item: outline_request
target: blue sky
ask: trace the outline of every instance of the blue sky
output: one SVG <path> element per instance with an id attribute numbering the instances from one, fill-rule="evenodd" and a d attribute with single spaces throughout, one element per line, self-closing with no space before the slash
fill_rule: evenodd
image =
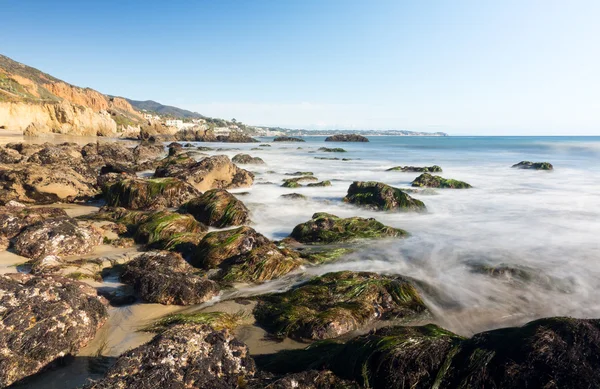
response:
<path id="1" fill-rule="evenodd" d="M 150 99 L 217 117 L 234 118 L 247 123 L 305 128 L 409 129 L 429 131 L 445 131 L 455 134 L 587 134 L 600 136 L 600 1 L 589 0 L 419 1 L 306 0 L 302 1 L 121 1 L 20 1 L 0 0 L 2 19 L 0 30 L 0 53 L 40 69 L 75 85 L 92 87 L 104 93 L 144 100 Z"/>

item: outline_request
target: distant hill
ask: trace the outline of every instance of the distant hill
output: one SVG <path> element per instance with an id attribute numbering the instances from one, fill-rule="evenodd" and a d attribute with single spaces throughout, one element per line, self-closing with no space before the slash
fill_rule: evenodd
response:
<path id="1" fill-rule="evenodd" d="M 156 113 L 160 115 L 167 116 L 171 116 L 176 118 L 193 119 L 198 119 L 205 118 L 204 116 L 198 113 L 183 109 L 178 108 L 173 106 L 164 105 L 152 100 L 140 101 L 132 100 L 125 98 L 133 107 L 139 111 L 147 111 Z"/>

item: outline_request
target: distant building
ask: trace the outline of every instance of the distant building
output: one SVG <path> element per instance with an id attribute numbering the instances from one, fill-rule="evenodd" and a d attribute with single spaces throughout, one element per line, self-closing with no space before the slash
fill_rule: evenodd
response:
<path id="1" fill-rule="evenodd" d="M 153 115 L 150 113 L 144 113 L 143 116 L 146 120 L 150 120 L 151 121 L 156 120 L 160 120 L 160 117 L 157 115 Z"/>
<path id="2" fill-rule="evenodd" d="M 177 119 L 168 119 L 170 120 L 166 120 L 165 124 L 168 126 L 176 127 L 179 129 L 183 127 L 183 120 Z"/>

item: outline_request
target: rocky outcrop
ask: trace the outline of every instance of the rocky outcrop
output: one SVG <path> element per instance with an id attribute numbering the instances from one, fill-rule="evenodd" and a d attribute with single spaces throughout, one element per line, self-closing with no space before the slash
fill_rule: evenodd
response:
<path id="1" fill-rule="evenodd" d="M 541 170 L 553 170 L 553 165 L 547 162 L 538 162 L 522 161 L 517 164 L 513 165 L 512 168 L 526 169 Z"/>
<path id="2" fill-rule="evenodd" d="M 441 188 L 456 189 L 467 189 L 472 187 L 471 185 L 465 182 L 452 179 L 446 179 L 440 176 L 434 176 L 428 173 L 423 173 L 410 184 L 414 187 Z"/>
<path id="3" fill-rule="evenodd" d="M 280 137 L 275 137 L 273 140 L 273 142 L 305 142 L 305 140 L 300 138 L 295 137 L 283 136 L 278 136 Z"/>
<path id="4" fill-rule="evenodd" d="M 365 137 L 361 135 L 355 134 L 340 134 L 336 135 L 330 136 L 325 139 L 326 142 L 369 142 L 368 138 Z"/>
<path id="5" fill-rule="evenodd" d="M 75 353 L 95 336 L 97 330 L 107 318 L 107 312 L 102 299 L 97 296 L 95 289 L 82 283 L 55 276 L 46 276 L 40 277 L 23 274 L 0 275 L 0 361 L 0 387 L 6 387 L 19 380 L 36 373 L 49 366 L 60 358 Z"/>
<path id="6" fill-rule="evenodd" d="M 443 169 L 439 166 L 435 165 L 431 166 L 420 167 L 410 166 L 398 166 L 387 169 L 386 171 L 390 171 L 411 172 L 418 172 L 441 173 Z"/>
<path id="7" fill-rule="evenodd" d="M 319 151 L 328 152 L 348 152 L 345 149 L 341 148 L 332 148 L 322 147 L 318 149 Z"/>
<path id="8" fill-rule="evenodd" d="M 389 317 L 408 319 L 414 319 L 426 312 L 426 308 L 416 288 L 408 281 L 401 277 L 380 276 L 374 273 L 345 271 L 323 275 L 287 292 L 260 296 L 258 304 L 253 311 L 258 322 L 278 337 L 288 336 L 297 339 L 310 339 L 314 340 L 335 338 L 352 331 L 362 328 L 371 322 Z"/>
<path id="9" fill-rule="evenodd" d="M 255 365 L 246 345 L 234 338 L 227 330 L 215 331 L 210 326 L 200 325 L 177 325 L 158 335 L 148 343 L 123 354 L 108 371 L 103 379 L 89 384 L 84 389 L 103 389 L 126 388 L 135 389 L 180 388 L 232 389 L 246 387 L 246 382 L 255 374 Z"/>
<path id="10" fill-rule="evenodd" d="M 340 218 L 334 215 L 322 212 L 323 213 L 315 213 L 310 221 L 297 225 L 289 236 L 300 243 L 313 244 L 326 244 L 344 242 L 362 239 L 377 239 L 393 237 L 400 237 L 408 235 L 406 231 L 386 226 L 372 218 L 367 219 L 358 217 L 344 218 Z"/>
<path id="11" fill-rule="evenodd" d="M 377 210 L 396 211 L 422 211 L 426 210 L 424 203 L 419 200 L 413 198 L 399 189 L 379 182 L 363 182 L 357 181 L 350 185 L 346 196 L 342 201 L 352 204 Z"/>
<path id="12" fill-rule="evenodd" d="M 66 212 L 60 208 L 44 207 L 36 208 L 26 207 L 21 204 L 9 203 L 8 205 L 0 207 L 0 236 L 6 237 L 7 239 L 11 239 L 15 237 L 27 227 L 36 223 L 49 219 L 63 217 L 67 217 Z"/>
<path id="13" fill-rule="evenodd" d="M 228 189 L 252 186 L 254 175 L 246 170 L 239 168 L 229 160 L 228 156 L 220 155 L 216 156 L 208 157 L 198 162 L 193 161 L 185 161 L 181 163 L 174 163 L 158 168 L 155 173 L 155 177 L 176 177 L 186 181 L 202 192 L 210 189 Z"/>
<path id="14" fill-rule="evenodd" d="M 179 206 L 192 198 L 197 197 L 200 193 L 192 186 L 186 182 L 176 178 L 163 178 L 143 179 L 133 178 L 118 181 L 104 188 L 104 195 L 107 205 L 112 206 L 118 206 L 133 209 L 144 209 L 155 210 Z"/>
<path id="15" fill-rule="evenodd" d="M 360 389 L 361 387 L 357 383 L 347 380 L 342 379 L 334 375 L 331 371 L 323 370 L 309 370 L 301 372 L 289 374 L 282 377 L 265 378 L 253 380 L 249 384 L 248 389 L 336 389 Z"/>
<path id="16" fill-rule="evenodd" d="M 48 256 L 63 256 L 89 253 L 98 245 L 102 242 L 102 235 L 98 230 L 91 226 L 80 226 L 75 220 L 68 217 L 57 217 L 36 223 L 28 227 L 15 238 L 14 245 L 14 249 L 16 253 L 22 256 L 34 259 L 42 259 Z"/>
<path id="17" fill-rule="evenodd" d="M 326 180 L 324 181 L 313 183 L 309 183 L 308 182 L 307 187 L 328 187 L 332 185 L 331 182 L 332 181 Z"/>
<path id="18" fill-rule="evenodd" d="M 308 200 L 308 197 L 304 195 L 297 193 L 289 193 L 291 194 L 286 194 L 279 196 L 286 199 L 297 200 Z"/>
<path id="19" fill-rule="evenodd" d="M 261 158 L 257 157 L 253 157 L 247 154 L 237 154 L 232 158 L 232 162 L 238 164 L 253 164 L 264 165 L 265 163 Z"/>
<path id="20" fill-rule="evenodd" d="M 217 268 L 221 271 L 214 277 L 227 281 L 261 282 L 280 277 L 299 267 L 303 263 L 296 253 L 286 249 L 280 249 L 273 243 L 250 227 L 242 227 L 235 229 L 211 232 L 206 235 L 199 244 L 191 260 L 193 265 L 207 270 Z"/>
<path id="21" fill-rule="evenodd" d="M 182 210 L 191 214 L 200 222 L 212 227 L 223 228 L 242 225 L 250 222 L 249 211 L 242 201 L 239 200 L 234 196 L 225 190 L 219 189 L 214 189 L 206 192 L 202 195 L 189 201 L 182 206 Z"/>
<path id="22" fill-rule="evenodd" d="M 98 168 L 107 164 L 119 164 L 123 165 L 128 164 L 132 164 L 136 161 L 132 149 L 125 147 L 122 143 L 114 142 L 98 142 L 96 143 L 89 143 L 82 148 L 81 152 L 87 164 L 93 167 Z"/>
<path id="23" fill-rule="evenodd" d="M 122 282 L 132 285 L 135 291 L 143 301 L 150 303 L 156 303 L 168 305 L 192 305 L 206 302 L 218 294 L 219 289 L 216 283 L 196 274 L 193 267 L 188 264 L 179 254 L 170 252 L 147 252 L 124 265 L 124 270 L 120 277 Z"/>
<path id="24" fill-rule="evenodd" d="M 14 164 L 20 162 L 23 158 L 23 157 L 18 151 L 0 146 L 0 164 Z"/>
<path id="25" fill-rule="evenodd" d="M 318 178 L 311 175 L 306 175 L 304 176 L 285 179 L 283 180 L 283 184 L 280 186 L 287 188 L 297 188 L 302 187 L 301 183 L 314 182 L 318 182 Z"/>

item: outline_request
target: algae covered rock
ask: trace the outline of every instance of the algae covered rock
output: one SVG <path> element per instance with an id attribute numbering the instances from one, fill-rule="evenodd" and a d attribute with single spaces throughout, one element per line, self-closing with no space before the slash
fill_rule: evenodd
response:
<path id="1" fill-rule="evenodd" d="M 541 170 L 553 170 L 553 165 L 547 162 L 538 162 L 522 161 L 517 164 L 513 165 L 512 168 L 526 169 Z"/>
<path id="2" fill-rule="evenodd" d="M 307 187 L 328 187 L 332 185 L 331 182 L 332 181 L 327 180 L 325 181 L 315 183 L 311 183 L 307 184 Z"/>
<path id="3" fill-rule="evenodd" d="M 326 370 L 308 370 L 303 372 L 288 374 L 284 376 L 279 376 L 271 378 L 263 378 L 249 383 L 248 389 L 294 389 L 298 388 L 303 389 L 360 389 L 361 387 L 355 382 L 342 379 L 338 377 L 330 371 Z"/>
<path id="4" fill-rule="evenodd" d="M 105 188 L 104 193 L 107 205 L 132 209 L 149 209 L 154 210 L 172 207 L 177 207 L 190 199 L 199 195 L 199 192 L 192 186 L 186 182 L 176 178 L 164 178 L 142 179 L 134 178 L 119 181 Z"/>
<path id="5" fill-rule="evenodd" d="M 52 207 L 28 207 L 8 204 L 8 205 L 0 207 L 0 235 L 10 239 L 14 238 L 16 236 L 27 227 L 33 224 L 49 219 L 68 216 L 64 209 Z"/>
<path id="6" fill-rule="evenodd" d="M 315 213 L 310 221 L 297 225 L 289 236 L 295 240 L 302 243 L 311 243 L 326 244 L 344 242 L 360 239 L 371 239 L 393 237 L 399 237 L 408 235 L 406 231 L 386 226 L 372 218 L 367 219 L 359 217 L 341 218 L 331 214 L 322 212 L 320 213 Z"/>
<path id="7" fill-rule="evenodd" d="M 79 282 L 56 276 L 33 276 L 19 273 L 19 274 L 0 275 L 0 352 L 0 387 L 6 387 L 19 380 L 36 373 L 48 367 L 54 362 L 65 356 L 74 354 L 94 337 L 98 328 L 104 323 L 108 315 L 102 298 L 98 297 L 95 288 Z"/>
<path id="8" fill-rule="evenodd" d="M 319 151 L 328 152 L 346 152 L 346 150 L 342 148 L 332 148 L 322 147 L 318 149 Z"/>
<path id="9" fill-rule="evenodd" d="M 298 177 L 288 178 L 283 180 L 283 184 L 280 186 L 287 188 L 295 188 L 302 187 L 301 183 L 314 182 L 318 182 L 318 178 L 317 178 L 312 175 L 304 175 L 300 177 Z"/>
<path id="10" fill-rule="evenodd" d="M 254 375 L 256 368 L 246 345 L 235 338 L 227 330 L 217 331 L 206 325 L 177 325 L 157 335 L 148 343 L 131 350 L 120 356 L 102 379 L 87 385 L 84 389 L 104 389 L 125 388 L 132 389 L 181 388 L 232 389 L 246 387 L 245 382 Z"/>
<path id="11" fill-rule="evenodd" d="M 192 305 L 206 302 L 218 294 L 219 288 L 215 282 L 194 273 L 195 269 L 191 266 L 177 253 L 164 252 L 148 252 L 141 255 L 124 265 L 124 270 L 120 277 L 122 282 L 132 285 L 137 294 L 147 303 L 158 303 L 168 305 Z"/>
<path id="12" fill-rule="evenodd" d="M 458 189 L 467 189 L 473 187 L 465 182 L 452 179 L 446 179 L 440 176 L 435 176 L 428 173 L 423 173 L 410 184 L 414 187 L 441 188 Z"/>
<path id="13" fill-rule="evenodd" d="M 279 196 L 286 199 L 297 200 L 308 200 L 308 197 L 304 195 L 297 193 L 289 193 L 291 194 L 286 194 Z"/>
<path id="14" fill-rule="evenodd" d="M 361 135 L 355 134 L 336 134 L 338 135 L 333 135 L 326 138 L 325 141 L 328 142 L 369 142 L 369 139 Z"/>
<path id="15" fill-rule="evenodd" d="M 300 138 L 287 136 L 278 136 L 273 139 L 273 142 L 305 142 L 305 140 Z"/>
<path id="16" fill-rule="evenodd" d="M 207 231 L 207 227 L 198 221 L 191 215 L 183 214 L 167 211 L 160 211 L 147 216 L 142 222 L 137 225 L 134 237 L 137 242 L 147 244 L 152 247 L 168 250 L 175 250 L 180 251 L 185 249 L 184 245 L 191 245 L 198 243 L 203 233 Z"/>
<path id="17" fill-rule="evenodd" d="M 247 154 L 237 154 L 232 158 L 232 162 L 238 164 L 255 164 L 264 165 L 265 163 L 261 158 L 257 157 L 253 157 Z"/>
<path id="18" fill-rule="evenodd" d="M 195 266 L 207 269 L 219 268 L 220 272 L 217 277 L 226 281 L 262 282 L 282 276 L 299 267 L 302 263 L 297 253 L 289 250 L 278 248 L 275 244 L 251 228 L 246 226 L 230 230 L 209 232 L 198 245 L 191 262 Z"/>
<path id="19" fill-rule="evenodd" d="M 443 169 L 439 166 L 435 165 L 432 166 L 419 167 L 411 166 L 398 166 L 387 169 L 386 171 L 391 171 L 412 172 L 422 172 L 437 173 L 441 173 Z"/>
<path id="20" fill-rule="evenodd" d="M 23 158 L 23 156 L 17 151 L 13 149 L 9 148 L 1 147 L 0 145 L 0 164 L 12 164 L 20 162 Z"/>
<path id="21" fill-rule="evenodd" d="M 351 184 L 346 195 L 342 201 L 352 204 L 377 210 L 398 211 L 422 211 L 426 210 L 424 203 L 419 200 L 413 198 L 399 189 L 379 182 L 366 182 L 356 181 Z"/>
<path id="22" fill-rule="evenodd" d="M 22 256 L 34 259 L 40 259 L 50 255 L 63 256 L 89 253 L 98 245 L 102 243 L 102 235 L 98 230 L 91 226 L 80 226 L 77 221 L 68 217 L 60 217 L 41 221 L 28 227 L 15 238 L 14 245 L 14 249 L 16 253 Z"/>
<path id="23" fill-rule="evenodd" d="M 249 223 L 249 211 L 242 201 L 238 200 L 235 196 L 225 190 L 219 189 L 214 189 L 206 192 L 200 196 L 190 200 L 182 206 L 182 210 L 191 214 L 199 221 L 209 226 L 219 228 L 223 228 L 231 226 L 236 226 Z"/>
<path id="24" fill-rule="evenodd" d="M 392 317 L 407 320 L 416 318 L 427 310 L 416 288 L 408 281 L 401 277 L 382 276 L 374 273 L 343 271 L 344 272 L 330 273 L 316 278 L 287 292 L 275 294 L 259 296 L 259 301 L 254 311 L 258 323 L 262 325 L 277 336 L 282 337 L 288 336 L 297 339 L 325 339 L 334 338 L 352 331 L 360 329 L 373 321 Z"/>

